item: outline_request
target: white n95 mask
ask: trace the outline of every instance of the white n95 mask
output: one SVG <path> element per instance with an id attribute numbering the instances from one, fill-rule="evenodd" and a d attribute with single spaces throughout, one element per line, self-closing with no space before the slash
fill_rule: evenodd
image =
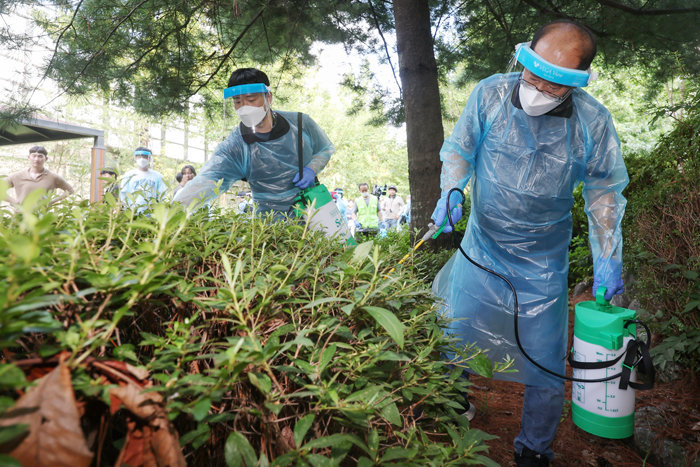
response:
<path id="1" fill-rule="evenodd" d="M 150 163 L 149 159 L 140 157 L 136 159 L 136 164 L 139 168 L 143 169 L 148 167 Z"/>
<path id="2" fill-rule="evenodd" d="M 241 121 L 246 127 L 253 128 L 259 124 L 265 117 L 267 113 L 266 106 L 254 106 L 244 105 L 235 111 L 241 120 Z"/>
<path id="3" fill-rule="evenodd" d="M 522 108 L 525 113 L 530 116 L 539 116 L 543 115 L 557 107 L 561 103 L 548 97 L 540 91 L 528 87 L 520 83 L 519 90 L 519 97 Z"/>

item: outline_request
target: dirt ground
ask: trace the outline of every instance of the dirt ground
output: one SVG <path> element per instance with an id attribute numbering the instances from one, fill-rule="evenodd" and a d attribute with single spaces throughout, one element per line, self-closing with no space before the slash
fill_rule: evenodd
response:
<path id="1" fill-rule="evenodd" d="M 514 466 L 512 442 L 520 430 L 520 414 L 524 388 L 521 384 L 499 381 L 478 377 L 471 377 L 473 382 L 471 400 L 477 406 L 477 414 L 470 426 L 500 437 L 487 443 L 490 449 L 488 456 L 503 466 Z M 609 440 L 589 434 L 574 425 L 571 416 L 571 383 L 567 381 L 564 418 L 559 427 L 553 446 L 555 454 L 554 466 L 578 466 L 613 467 L 641 466 L 658 467 L 650 457 L 636 451 L 631 440 Z M 661 407 L 666 423 L 655 428 L 659 435 L 657 439 L 659 445 L 666 439 L 673 441 L 687 450 L 695 462 L 700 462 L 700 447 L 698 431 L 700 420 L 700 390 L 695 380 L 692 384 L 687 376 L 684 380 L 658 384 L 651 391 L 637 391 L 636 409 L 647 406 Z M 593 299 L 590 294 L 582 294 L 570 301 L 572 306 L 580 301 Z M 573 324 L 573 313 L 569 321 Z"/>

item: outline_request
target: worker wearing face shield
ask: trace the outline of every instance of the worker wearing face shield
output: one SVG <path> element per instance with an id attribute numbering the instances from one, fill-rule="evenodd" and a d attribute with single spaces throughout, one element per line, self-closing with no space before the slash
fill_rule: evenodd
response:
<path id="1" fill-rule="evenodd" d="M 179 191 L 174 199 L 186 205 L 193 201 L 209 202 L 225 191 L 236 181 L 243 180 L 249 182 L 258 215 L 269 213 L 278 216 L 287 213 L 299 191 L 314 184 L 317 176 L 330 160 L 335 148 L 323 130 L 307 115 L 302 114 L 303 170 L 299 174 L 298 141 L 299 134 L 298 113 L 272 110 L 273 97 L 268 76 L 263 72 L 253 68 L 242 68 L 233 72 L 224 93 L 225 116 L 231 116 L 231 107 L 241 122 L 216 149 L 195 178 Z M 217 185 L 220 180 L 222 185 L 217 189 Z"/>
<path id="2" fill-rule="evenodd" d="M 582 182 L 595 274 L 593 296 L 600 285 L 607 288 L 606 300 L 623 291 L 621 222 L 626 202 L 621 193 L 628 181 L 619 141 L 609 112 L 582 89 L 596 77 L 589 67 L 596 50 L 595 39 L 588 29 L 569 21 L 557 21 L 542 27 L 528 44 L 518 44 L 513 61 L 523 67 L 522 71 L 494 75 L 480 82 L 473 91 L 451 136 L 444 143 L 440 153 L 443 164 L 441 176 L 442 195 L 432 216 L 438 226 L 446 219 L 449 190 L 454 187 L 464 189 L 470 182 L 471 212 L 462 245 L 467 254 L 479 263 L 507 277 L 515 286 L 519 303 L 519 337 L 525 351 L 544 367 L 561 375 L 565 371 L 568 313 L 568 249 L 572 231 L 573 190 Z M 494 362 L 509 356 L 514 359 L 517 372 L 496 374 L 497 378 L 525 383 L 521 431 L 514 443 L 516 465 L 547 465 L 554 458 L 551 447 L 561 415 L 564 395 L 564 381 L 540 370 L 522 355 L 514 337 L 512 292 L 500 278 L 473 266 L 458 251 L 434 279 L 433 290 L 444 302 L 446 314 L 453 319 L 448 333 L 486 350 Z M 453 223 L 461 217 L 461 197 L 454 191 L 449 200 Z"/>
<path id="3" fill-rule="evenodd" d="M 151 166 L 153 159 L 152 151 L 145 147 L 138 147 L 134 152 L 134 161 L 137 167 L 125 173 L 122 178 L 119 190 L 119 196 L 125 207 L 135 209 L 137 213 L 143 213 L 149 209 L 153 203 L 162 200 L 167 189 L 160 173 L 152 169 Z"/>

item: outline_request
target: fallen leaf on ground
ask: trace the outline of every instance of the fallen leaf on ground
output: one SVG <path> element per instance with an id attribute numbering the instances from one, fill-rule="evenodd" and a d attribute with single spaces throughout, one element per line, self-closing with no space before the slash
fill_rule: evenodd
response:
<path id="1" fill-rule="evenodd" d="M 176 432 L 168 420 L 161 395 L 155 392 L 143 392 L 142 388 L 135 384 L 127 384 L 110 390 L 111 406 L 110 410 L 113 414 L 123 404 L 127 410 L 133 414 L 134 419 L 129 422 L 126 440 L 119 457 L 117 465 L 124 463 L 134 466 L 159 466 L 182 467 L 186 466 Z"/>
<path id="2" fill-rule="evenodd" d="M 70 371 L 62 362 L 52 372 L 36 381 L 37 384 L 18 400 L 0 419 L 0 426 L 7 426 L 17 424 L 25 424 L 29 426 L 29 432 L 17 445 L 9 447 L 8 454 L 20 461 L 24 466 L 53 466 L 86 467 L 90 465 L 93 455 L 88 448 L 84 435 L 80 426 L 80 418 L 72 386 Z"/>

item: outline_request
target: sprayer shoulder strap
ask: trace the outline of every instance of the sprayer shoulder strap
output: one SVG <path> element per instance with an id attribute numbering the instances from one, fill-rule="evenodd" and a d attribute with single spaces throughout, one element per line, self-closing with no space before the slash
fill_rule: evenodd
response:
<path id="1" fill-rule="evenodd" d="M 573 358 L 572 352 L 569 352 L 567 359 L 569 364 L 572 368 L 588 370 L 592 370 L 608 368 L 613 366 L 619 361 L 626 355 L 627 350 L 616 358 L 608 361 L 590 362 L 575 361 Z"/>
<path id="2" fill-rule="evenodd" d="M 640 340 L 633 340 L 628 343 L 625 355 L 626 356 L 622 366 L 619 388 L 624 390 L 628 386 L 636 390 L 647 390 L 652 388 L 654 384 L 655 372 L 647 343 Z M 647 379 L 647 383 L 630 382 L 631 372 L 634 367 L 638 368 L 638 373 L 645 375 Z M 636 359 L 639 355 L 639 360 Z"/>

